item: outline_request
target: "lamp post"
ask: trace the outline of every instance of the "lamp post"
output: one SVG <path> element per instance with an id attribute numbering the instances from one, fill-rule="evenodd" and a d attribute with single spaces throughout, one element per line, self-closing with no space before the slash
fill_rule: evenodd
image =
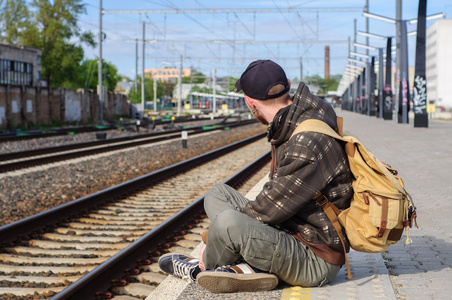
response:
<path id="1" fill-rule="evenodd" d="M 392 38 L 388 36 L 387 40 L 386 55 L 386 68 L 385 83 L 383 93 L 383 109 L 382 111 L 384 120 L 392 120 L 393 116 L 393 95 L 391 81 L 392 83 Z"/>
<path id="2" fill-rule="evenodd" d="M 426 40 L 426 4 L 427 0 L 420 0 L 419 2 L 416 43 L 416 52 L 415 75 L 413 91 L 413 100 L 414 122 L 414 127 L 428 127 L 427 100 L 426 70 L 426 48 L 425 44 Z"/>
<path id="3" fill-rule="evenodd" d="M 386 37 L 381 35 L 365 32 L 358 31 L 358 34 L 361 35 L 378 39 L 387 39 L 386 68 L 386 81 L 384 84 L 383 69 L 383 48 L 378 48 L 379 65 L 378 96 L 378 110 L 377 117 L 382 118 L 386 120 L 392 120 L 392 111 L 393 103 L 391 87 L 391 37 Z"/>
<path id="4" fill-rule="evenodd" d="M 366 66 L 363 71 L 360 77 L 361 82 L 360 83 L 360 95 L 362 95 L 360 98 L 360 105 L 361 113 L 369 115 L 374 115 L 375 113 L 373 102 L 374 97 L 373 96 L 373 86 L 372 81 L 374 72 L 370 69 L 373 68 L 373 64 L 369 60 L 370 56 L 366 54 L 362 54 L 355 52 L 350 52 L 351 55 L 363 57 L 367 59 L 367 62 L 363 62 L 358 60 L 350 59 L 348 60 L 355 62 L 360 62 Z M 355 41 L 354 46 L 356 47 L 365 48 L 366 51 L 370 50 L 374 50 L 378 49 L 372 46 L 356 43 Z M 374 62 L 374 59 L 370 60 Z M 366 100 L 365 102 L 362 100 Z"/>
<path id="5" fill-rule="evenodd" d="M 377 117 L 379 118 L 383 118 L 383 87 L 384 89 L 383 80 L 384 80 L 383 73 L 383 49 L 379 47 L 378 52 L 379 60 L 378 64 L 379 68 L 378 73 L 378 108 Z"/>

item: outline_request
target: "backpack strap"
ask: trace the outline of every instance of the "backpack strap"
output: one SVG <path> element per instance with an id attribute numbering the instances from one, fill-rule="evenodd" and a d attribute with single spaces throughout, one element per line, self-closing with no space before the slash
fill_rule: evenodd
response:
<path id="1" fill-rule="evenodd" d="M 354 157 L 355 151 L 355 145 L 343 137 L 343 117 L 337 117 L 337 122 L 338 132 L 336 132 L 326 123 L 322 121 L 315 119 L 309 119 L 299 124 L 294 131 L 291 136 L 292 138 L 296 134 L 306 131 L 316 132 L 324 134 L 334 138 L 341 141 L 346 142 L 345 146 L 345 150 L 348 156 Z"/>
<path id="2" fill-rule="evenodd" d="M 341 241 L 343 248 L 347 269 L 348 279 L 352 279 L 352 275 L 346 251 L 346 248 L 344 240 L 344 235 L 340 224 L 338 220 L 338 216 L 341 212 L 335 205 L 328 200 L 326 196 L 320 192 L 313 198 L 317 203 L 323 210 L 332 224 L 336 231 Z M 348 142 L 347 140 L 342 137 L 343 131 L 342 132 L 343 124 L 343 118 L 337 116 L 338 133 L 333 130 L 328 124 L 322 121 L 315 119 L 311 119 L 304 121 L 298 125 L 292 134 L 291 138 L 295 135 L 299 133 L 307 131 L 320 133 L 324 134 L 341 141 Z M 352 153 L 347 152 L 347 145 L 345 146 L 347 154 L 353 156 L 354 154 L 354 148 Z"/>
<path id="3" fill-rule="evenodd" d="M 338 131 L 339 136 L 343 137 L 343 118 L 341 117 L 337 117 L 337 121 L 336 119 L 337 123 Z"/>
<path id="4" fill-rule="evenodd" d="M 342 244 L 346 263 L 348 276 L 348 279 L 352 279 L 352 275 L 349 263 L 346 252 L 346 248 L 344 240 L 344 236 L 342 232 L 342 229 L 337 217 L 341 212 L 335 205 L 328 200 L 326 196 L 319 192 L 314 198 L 316 202 L 323 210 L 332 224 L 338 234 Z"/>
<path id="5" fill-rule="evenodd" d="M 321 133 L 342 141 L 347 142 L 347 140 L 345 139 L 331 128 L 328 124 L 322 121 L 315 119 L 309 119 L 305 121 L 304 121 L 298 125 L 294 131 L 291 136 L 292 137 L 296 134 L 307 131 Z M 338 130 L 342 135 L 342 123 L 341 121 L 336 123 L 338 123 Z M 338 117 L 338 120 L 343 119 Z"/>

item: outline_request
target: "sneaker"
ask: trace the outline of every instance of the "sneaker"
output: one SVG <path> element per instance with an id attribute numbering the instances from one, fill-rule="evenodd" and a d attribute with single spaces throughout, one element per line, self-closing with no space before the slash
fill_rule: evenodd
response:
<path id="1" fill-rule="evenodd" d="M 274 289 L 278 284 L 278 277 L 273 274 L 266 273 L 253 267 L 246 263 L 240 263 L 232 266 L 225 266 L 212 270 L 203 271 L 198 274 L 196 279 L 199 285 L 211 292 L 216 293 L 252 292 L 261 291 L 268 291 Z"/>
<path id="2" fill-rule="evenodd" d="M 199 264 L 199 260 L 184 254 L 173 253 L 169 253 L 160 257 L 159 261 L 158 261 L 160 269 L 166 273 L 185 279 L 188 278 L 194 282 L 196 281 L 196 276 L 200 271 Z"/>

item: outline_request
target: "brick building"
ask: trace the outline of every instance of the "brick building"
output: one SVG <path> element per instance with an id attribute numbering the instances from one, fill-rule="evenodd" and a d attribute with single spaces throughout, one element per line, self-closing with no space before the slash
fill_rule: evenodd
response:
<path id="1" fill-rule="evenodd" d="M 180 69 L 175 67 L 167 67 L 163 68 L 157 68 L 145 69 L 145 76 L 147 77 L 151 75 L 152 77 L 157 79 L 158 80 L 166 82 L 176 82 L 178 81 Z M 193 74 L 193 69 L 189 68 L 183 68 L 182 71 L 182 77 L 189 77 Z"/>
<path id="2" fill-rule="evenodd" d="M 42 69 L 41 62 L 42 50 L 21 46 L 17 46 L 4 42 L 0 42 L 0 84 L 13 85 L 38 86 L 42 85 L 41 74 Z"/>

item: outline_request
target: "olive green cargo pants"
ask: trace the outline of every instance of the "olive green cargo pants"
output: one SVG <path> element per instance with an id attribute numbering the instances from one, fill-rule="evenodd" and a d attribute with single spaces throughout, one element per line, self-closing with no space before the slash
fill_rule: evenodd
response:
<path id="1" fill-rule="evenodd" d="M 277 229 L 239 212 L 240 208 L 246 205 L 249 200 L 230 186 L 222 184 L 217 184 L 206 194 L 204 206 L 211 223 L 208 231 L 207 242 L 203 257 L 204 263 L 207 269 L 213 269 L 226 265 L 231 265 L 241 258 L 251 265 L 263 271 L 271 272 L 290 285 L 310 286 L 320 286 L 332 281 L 339 271 L 341 266 L 331 264 L 318 257 L 305 245 L 286 232 Z"/>

